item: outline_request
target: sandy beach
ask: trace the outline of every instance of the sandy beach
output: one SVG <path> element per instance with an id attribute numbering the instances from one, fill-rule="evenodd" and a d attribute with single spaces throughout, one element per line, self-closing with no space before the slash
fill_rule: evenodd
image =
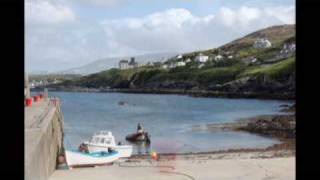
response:
<path id="1" fill-rule="evenodd" d="M 117 162 L 112 165 L 95 167 L 79 168 L 68 170 L 56 170 L 50 178 L 50 180 L 103 180 L 107 179 L 118 180 L 148 180 L 152 179 L 163 180 L 188 180 L 192 179 L 201 180 L 210 180 L 214 179 L 225 180 L 229 179 L 250 180 L 266 180 L 270 179 L 279 180 L 291 180 L 295 179 L 295 156 L 293 152 L 288 150 L 280 150 L 274 151 L 235 152 L 198 154 L 180 155 L 161 155 L 159 161 L 152 160 L 149 156 L 136 156 L 121 162 Z"/>
<path id="2" fill-rule="evenodd" d="M 199 153 L 171 154 L 160 154 L 159 160 L 153 160 L 150 155 L 135 155 L 126 160 L 116 162 L 112 165 L 95 167 L 79 168 L 68 170 L 56 170 L 49 180 L 103 180 L 107 179 L 118 180 L 188 180 L 210 180 L 214 179 L 223 180 L 229 180 L 233 179 L 244 180 L 295 180 L 295 134 L 291 135 L 294 129 L 291 122 L 295 123 L 294 115 L 288 116 L 265 116 L 253 118 L 245 121 L 239 121 L 235 123 L 216 125 L 207 125 L 209 131 L 232 130 L 240 127 L 245 128 L 250 127 L 247 131 L 255 130 L 255 133 L 279 138 L 282 142 L 266 148 L 258 149 L 233 149 Z M 260 122 L 264 122 L 263 127 Z M 193 130 L 197 131 L 197 126 Z"/>

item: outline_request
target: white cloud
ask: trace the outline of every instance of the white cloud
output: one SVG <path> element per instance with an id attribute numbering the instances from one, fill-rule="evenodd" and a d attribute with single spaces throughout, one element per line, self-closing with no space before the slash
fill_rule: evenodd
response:
<path id="1" fill-rule="evenodd" d="M 67 6 L 66 6 L 58 1 L 44 0 L 27 0 L 25 3 L 25 13 L 26 21 L 27 25 L 38 25 L 57 24 L 67 22 L 74 21 L 76 18 L 72 10 Z"/>
<path id="2" fill-rule="evenodd" d="M 221 8 L 214 14 L 209 14 L 205 16 L 198 16 L 185 9 L 170 9 L 163 11 L 154 13 L 138 18 L 132 18 L 106 19 L 99 24 L 92 22 L 86 22 L 77 18 L 66 0 L 27 0 L 25 4 L 26 12 L 26 64 L 28 69 L 38 70 L 45 69 L 50 71 L 66 69 L 83 65 L 93 60 L 103 57 L 126 56 L 148 53 L 165 52 L 180 52 L 211 48 L 221 45 L 235 39 L 259 29 L 278 24 L 290 24 L 295 23 L 295 10 L 294 6 L 282 7 L 256 8 L 243 6 L 237 9 L 232 9 L 225 7 Z M 78 23 L 69 23 L 76 21 Z"/>
<path id="3" fill-rule="evenodd" d="M 283 7 L 283 6 L 281 7 L 269 8 L 265 9 L 265 13 L 270 16 L 273 16 L 277 18 L 283 22 L 290 23 L 295 23 L 295 7 L 293 6 Z"/>
<path id="4" fill-rule="evenodd" d="M 83 3 L 87 5 L 102 6 L 113 6 L 121 3 L 125 0 L 73 0 L 73 1 L 77 2 L 75 1 Z"/>
<path id="5" fill-rule="evenodd" d="M 191 12 L 185 9 L 172 9 L 161 12 L 154 13 L 141 18 L 128 18 L 105 20 L 101 23 L 103 25 L 110 44 L 114 47 L 124 48 L 128 50 L 144 52 L 163 51 L 188 51 L 198 49 L 210 48 L 221 45 L 253 31 L 273 25 L 284 24 L 290 24 L 294 23 L 295 7 L 279 7 L 262 9 L 260 8 L 252 8 L 243 6 L 238 9 L 232 9 L 223 7 L 216 13 L 201 17 L 193 15 Z"/>

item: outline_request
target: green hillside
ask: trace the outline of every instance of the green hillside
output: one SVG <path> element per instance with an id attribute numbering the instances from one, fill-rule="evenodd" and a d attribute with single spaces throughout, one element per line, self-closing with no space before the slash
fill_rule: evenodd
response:
<path id="1" fill-rule="evenodd" d="M 127 89 L 173 89 L 192 90 L 196 89 L 205 90 L 211 90 L 225 92 L 273 92 L 277 91 L 279 92 L 294 93 L 295 89 L 294 85 L 295 71 L 295 53 L 293 52 L 284 55 L 280 53 L 285 43 L 295 43 L 295 25 L 285 25 L 283 26 L 276 26 L 264 29 L 253 33 L 218 48 L 184 54 L 183 53 L 181 58 L 173 57 L 160 65 L 146 65 L 138 68 L 121 70 L 119 69 L 111 69 L 98 73 L 63 82 L 58 85 L 62 87 L 108 88 Z M 272 42 L 272 47 L 258 49 L 252 46 L 257 38 L 265 38 Z M 203 64 L 194 60 L 199 53 L 208 56 L 209 60 Z M 162 68 L 163 65 L 168 65 L 177 63 L 179 62 L 185 62 L 185 66 L 169 68 Z M 214 60 L 218 55 L 222 55 L 225 60 Z"/>

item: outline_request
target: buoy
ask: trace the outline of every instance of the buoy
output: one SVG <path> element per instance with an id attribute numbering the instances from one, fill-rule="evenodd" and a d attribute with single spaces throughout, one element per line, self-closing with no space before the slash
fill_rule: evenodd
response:
<path id="1" fill-rule="evenodd" d="M 157 153 L 156 152 L 152 152 L 151 155 L 152 159 L 155 160 L 159 160 L 159 157 Z"/>
<path id="2" fill-rule="evenodd" d="M 59 155 L 58 158 L 58 164 L 61 164 L 66 163 L 65 158 L 63 155 Z"/>

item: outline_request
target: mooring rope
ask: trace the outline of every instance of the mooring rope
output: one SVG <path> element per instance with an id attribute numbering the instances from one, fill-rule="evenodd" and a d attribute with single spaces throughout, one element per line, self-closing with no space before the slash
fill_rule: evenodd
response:
<path id="1" fill-rule="evenodd" d="M 190 179 L 194 180 L 196 179 L 192 176 L 185 173 L 174 171 L 159 171 L 162 173 L 175 174 L 184 176 L 189 178 Z"/>
<path id="2" fill-rule="evenodd" d="M 136 168 L 141 168 L 148 167 L 150 168 L 155 167 L 162 168 L 166 168 L 174 170 L 175 168 L 173 166 L 155 165 L 148 165 L 150 166 L 146 165 L 124 165 L 121 163 L 117 163 L 119 167 L 123 167 Z M 166 171 L 162 170 L 159 172 L 164 173 L 173 174 L 180 175 L 184 176 L 192 180 L 194 180 L 196 179 L 192 176 L 188 174 L 180 172 L 174 171 Z"/>
<path id="3" fill-rule="evenodd" d="M 161 165 L 163 166 L 159 165 L 124 165 L 120 162 L 118 163 L 117 163 L 119 167 L 130 167 L 135 168 L 150 167 L 154 167 L 163 168 L 176 169 L 172 166 L 167 166 Z"/>

